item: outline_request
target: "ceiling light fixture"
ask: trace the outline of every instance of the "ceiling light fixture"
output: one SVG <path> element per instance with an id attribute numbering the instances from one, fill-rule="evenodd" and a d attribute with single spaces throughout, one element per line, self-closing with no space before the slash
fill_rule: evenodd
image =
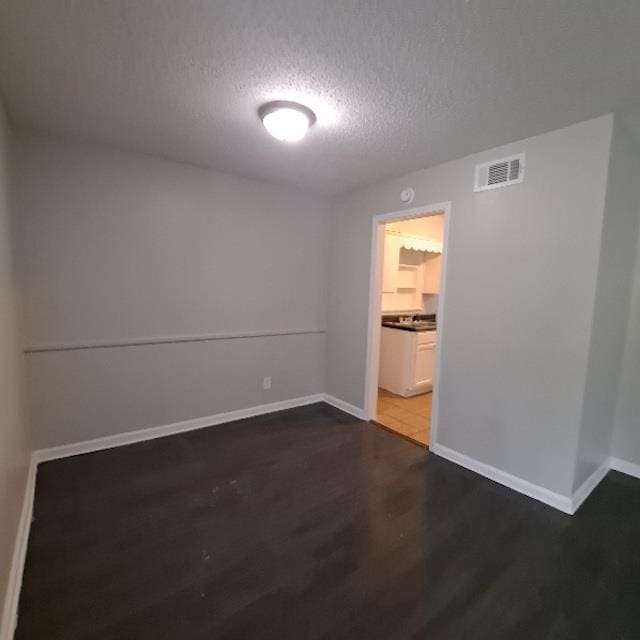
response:
<path id="1" fill-rule="evenodd" d="M 297 142 L 305 136 L 309 127 L 314 124 L 316 117 L 311 109 L 298 103 L 287 101 L 273 101 L 263 105 L 258 109 L 258 114 L 267 132 L 278 140 L 286 142 Z"/>

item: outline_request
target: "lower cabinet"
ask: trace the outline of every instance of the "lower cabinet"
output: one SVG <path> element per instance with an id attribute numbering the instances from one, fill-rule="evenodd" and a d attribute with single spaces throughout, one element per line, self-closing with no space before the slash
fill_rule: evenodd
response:
<path id="1" fill-rule="evenodd" d="M 435 365 L 435 350 L 437 338 L 437 331 L 416 332 L 386 327 L 381 327 L 379 382 L 380 387 L 393 393 L 406 397 L 426 392 L 432 390 Z"/>
<path id="2" fill-rule="evenodd" d="M 413 389 L 421 389 L 426 388 L 431 391 L 433 384 L 433 376 L 435 365 L 435 342 L 424 344 L 416 344 L 415 351 L 413 373 Z"/>

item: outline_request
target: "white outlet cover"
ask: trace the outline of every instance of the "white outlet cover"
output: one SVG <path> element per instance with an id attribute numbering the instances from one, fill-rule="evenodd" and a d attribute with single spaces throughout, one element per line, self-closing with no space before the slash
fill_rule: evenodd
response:
<path id="1" fill-rule="evenodd" d="M 264 390 L 268 390 L 271 389 L 271 377 L 265 377 L 263 380 L 263 388 Z"/>

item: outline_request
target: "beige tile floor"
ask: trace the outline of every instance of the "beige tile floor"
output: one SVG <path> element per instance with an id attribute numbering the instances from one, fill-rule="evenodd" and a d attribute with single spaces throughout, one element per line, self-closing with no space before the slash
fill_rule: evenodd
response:
<path id="1" fill-rule="evenodd" d="M 427 393 L 407 398 L 401 397 L 382 389 L 378 389 L 377 414 L 376 421 L 386 427 L 423 445 L 427 445 L 429 441 L 431 414 L 432 393 Z"/>

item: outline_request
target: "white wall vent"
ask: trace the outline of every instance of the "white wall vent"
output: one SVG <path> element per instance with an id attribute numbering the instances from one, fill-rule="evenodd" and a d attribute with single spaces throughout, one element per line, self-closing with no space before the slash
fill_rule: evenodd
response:
<path id="1" fill-rule="evenodd" d="M 516 155 L 477 165 L 475 169 L 475 179 L 474 192 L 482 191 L 520 183 L 524 180 L 524 169 L 525 153 Z"/>

